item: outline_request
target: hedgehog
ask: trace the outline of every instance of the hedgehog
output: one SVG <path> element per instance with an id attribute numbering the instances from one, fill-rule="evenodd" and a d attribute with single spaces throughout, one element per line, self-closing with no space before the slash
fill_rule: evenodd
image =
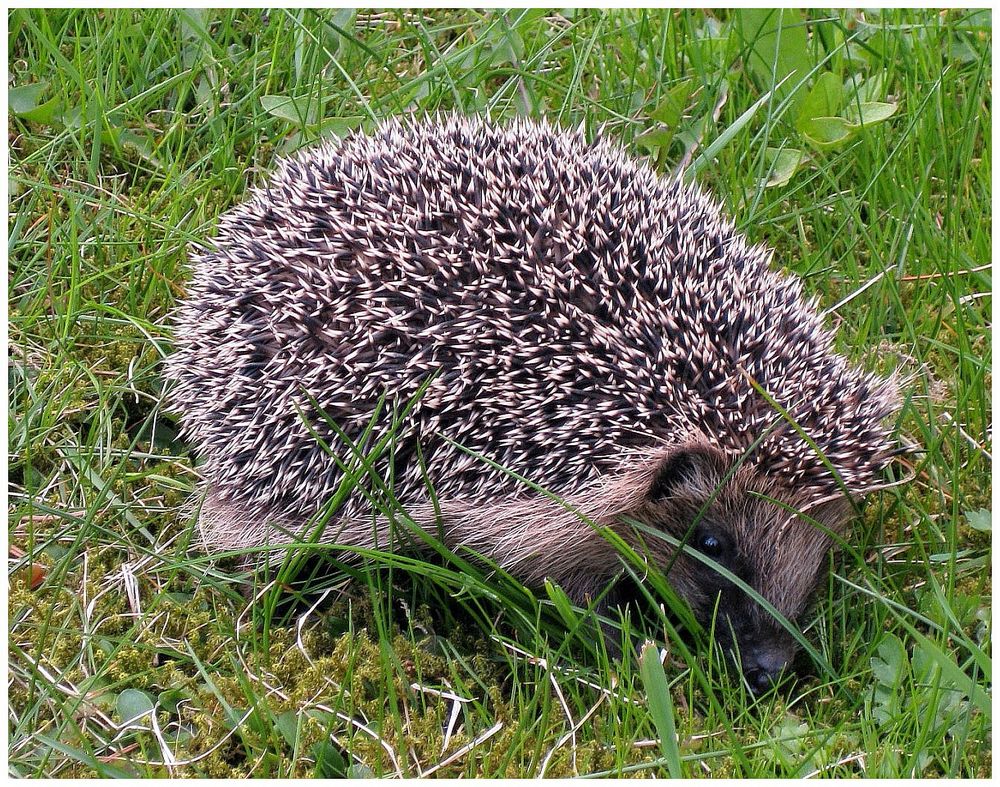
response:
<path id="1" fill-rule="evenodd" d="M 834 350 L 834 336 L 797 277 L 774 268 L 770 249 L 747 241 L 709 195 L 678 177 L 662 176 L 606 138 L 523 118 L 503 125 L 471 116 L 382 121 L 373 131 L 324 142 L 280 162 L 269 181 L 219 220 L 215 243 L 194 249 L 192 278 L 174 315 L 175 351 L 166 364 L 170 405 L 201 464 L 200 533 L 210 552 L 282 546 L 299 541 L 341 486 L 358 445 L 380 429 L 396 430 L 373 466 L 386 479 L 408 522 L 456 549 L 468 549 L 532 586 L 551 579 L 581 606 L 602 595 L 623 573 L 612 532 L 666 575 L 671 586 L 734 658 L 753 691 L 766 690 L 791 663 L 796 639 L 734 576 L 792 622 L 801 619 L 835 540 L 842 537 L 860 499 L 877 488 L 897 449 L 888 420 L 899 408 L 899 381 L 861 370 Z M 346 549 L 401 547 L 400 528 L 359 487 L 341 501 L 319 537 Z"/>

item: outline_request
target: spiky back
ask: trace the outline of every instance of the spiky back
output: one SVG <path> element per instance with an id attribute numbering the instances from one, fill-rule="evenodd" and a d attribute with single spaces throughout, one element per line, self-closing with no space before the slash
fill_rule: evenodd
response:
<path id="1" fill-rule="evenodd" d="M 355 440 L 361 435 L 381 397 L 402 405 L 434 374 L 394 447 L 396 492 L 404 502 L 426 495 L 417 442 L 438 496 L 486 500 L 516 488 L 515 480 L 462 452 L 450 439 L 556 491 L 568 491 L 615 467 L 630 450 L 701 432 L 735 459 L 781 418 L 751 378 L 791 416 L 854 492 L 871 484 L 893 451 L 882 422 L 894 405 L 894 386 L 854 368 L 832 350 L 832 339 L 795 279 L 770 269 L 768 250 L 748 243 L 711 200 L 691 186 L 661 178 L 605 140 L 589 144 L 581 134 L 526 120 L 499 127 L 477 119 L 452 117 L 447 120 L 383 124 L 372 134 L 324 144 L 281 164 L 268 185 L 221 219 L 214 249 L 197 255 L 187 298 L 176 313 L 176 353 L 168 363 L 172 401 L 205 463 L 204 473 L 221 491 L 251 506 L 308 512 L 335 490 L 340 473 L 302 421 L 301 411 L 342 456 L 346 454 L 310 399 Z M 833 490 L 838 484 L 811 445 L 786 423 L 759 442 L 749 461 L 794 485 Z"/>

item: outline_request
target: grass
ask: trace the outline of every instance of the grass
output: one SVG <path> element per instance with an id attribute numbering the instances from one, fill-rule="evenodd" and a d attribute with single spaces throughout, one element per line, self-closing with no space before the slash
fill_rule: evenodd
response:
<path id="1" fill-rule="evenodd" d="M 991 19 L 989 11 L 783 12 L 496 11 L 127 11 L 19 9 L 9 12 L 9 665 L 9 770 L 17 776 L 596 775 L 775 776 L 988 776 L 991 739 Z M 243 573 L 192 548 L 192 518 L 184 508 L 197 476 L 171 416 L 160 411 L 160 365 L 171 344 L 164 318 L 184 289 L 187 243 L 210 235 L 215 218 L 264 177 L 278 155 L 390 115 L 437 111 L 542 116 L 612 136 L 668 173 L 683 164 L 723 200 L 747 234 L 776 248 L 776 262 L 800 275 L 839 328 L 840 350 L 870 368 L 908 375 L 900 436 L 917 447 L 900 470 L 910 480 L 871 498 L 802 628 L 818 656 L 793 684 L 754 701 L 699 638 L 677 632 L 654 586 L 650 608 L 631 617 L 637 632 L 668 647 L 617 665 L 588 632 L 587 617 L 553 587 L 534 591 L 447 553 L 430 560 L 376 554 L 350 573 L 298 574 L 309 590 L 297 608 L 265 588 L 248 608 Z"/>

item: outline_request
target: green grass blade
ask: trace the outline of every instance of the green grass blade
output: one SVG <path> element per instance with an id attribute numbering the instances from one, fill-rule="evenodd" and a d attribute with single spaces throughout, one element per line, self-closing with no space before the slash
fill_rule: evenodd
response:
<path id="1" fill-rule="evenodd" d="M 670 776 L 675 779 L 683 776 L 677 737 L 673 703 L 669 687 L 660 658 L 660 650 L 653 643 L 647 642 L 642 649 L 640 659 L 640 670 L 646 694 L 647 704 L 660 740 L 661 750 Z"/>

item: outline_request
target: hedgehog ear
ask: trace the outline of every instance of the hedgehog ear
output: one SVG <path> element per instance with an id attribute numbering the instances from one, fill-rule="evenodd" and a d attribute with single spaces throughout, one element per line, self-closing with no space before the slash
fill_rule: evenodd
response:
<path id="1" fill-rule="evenodd" d="M 656 501 L 674 498 L 683 487 L 712 490 L 720 481 L 725 469 L 725 461 L 723 455 L 716 449 L 707 444 L 698 443 L 679 445 L 672 450 L 656 469 L 649 492 L 649 499 Z"/>

